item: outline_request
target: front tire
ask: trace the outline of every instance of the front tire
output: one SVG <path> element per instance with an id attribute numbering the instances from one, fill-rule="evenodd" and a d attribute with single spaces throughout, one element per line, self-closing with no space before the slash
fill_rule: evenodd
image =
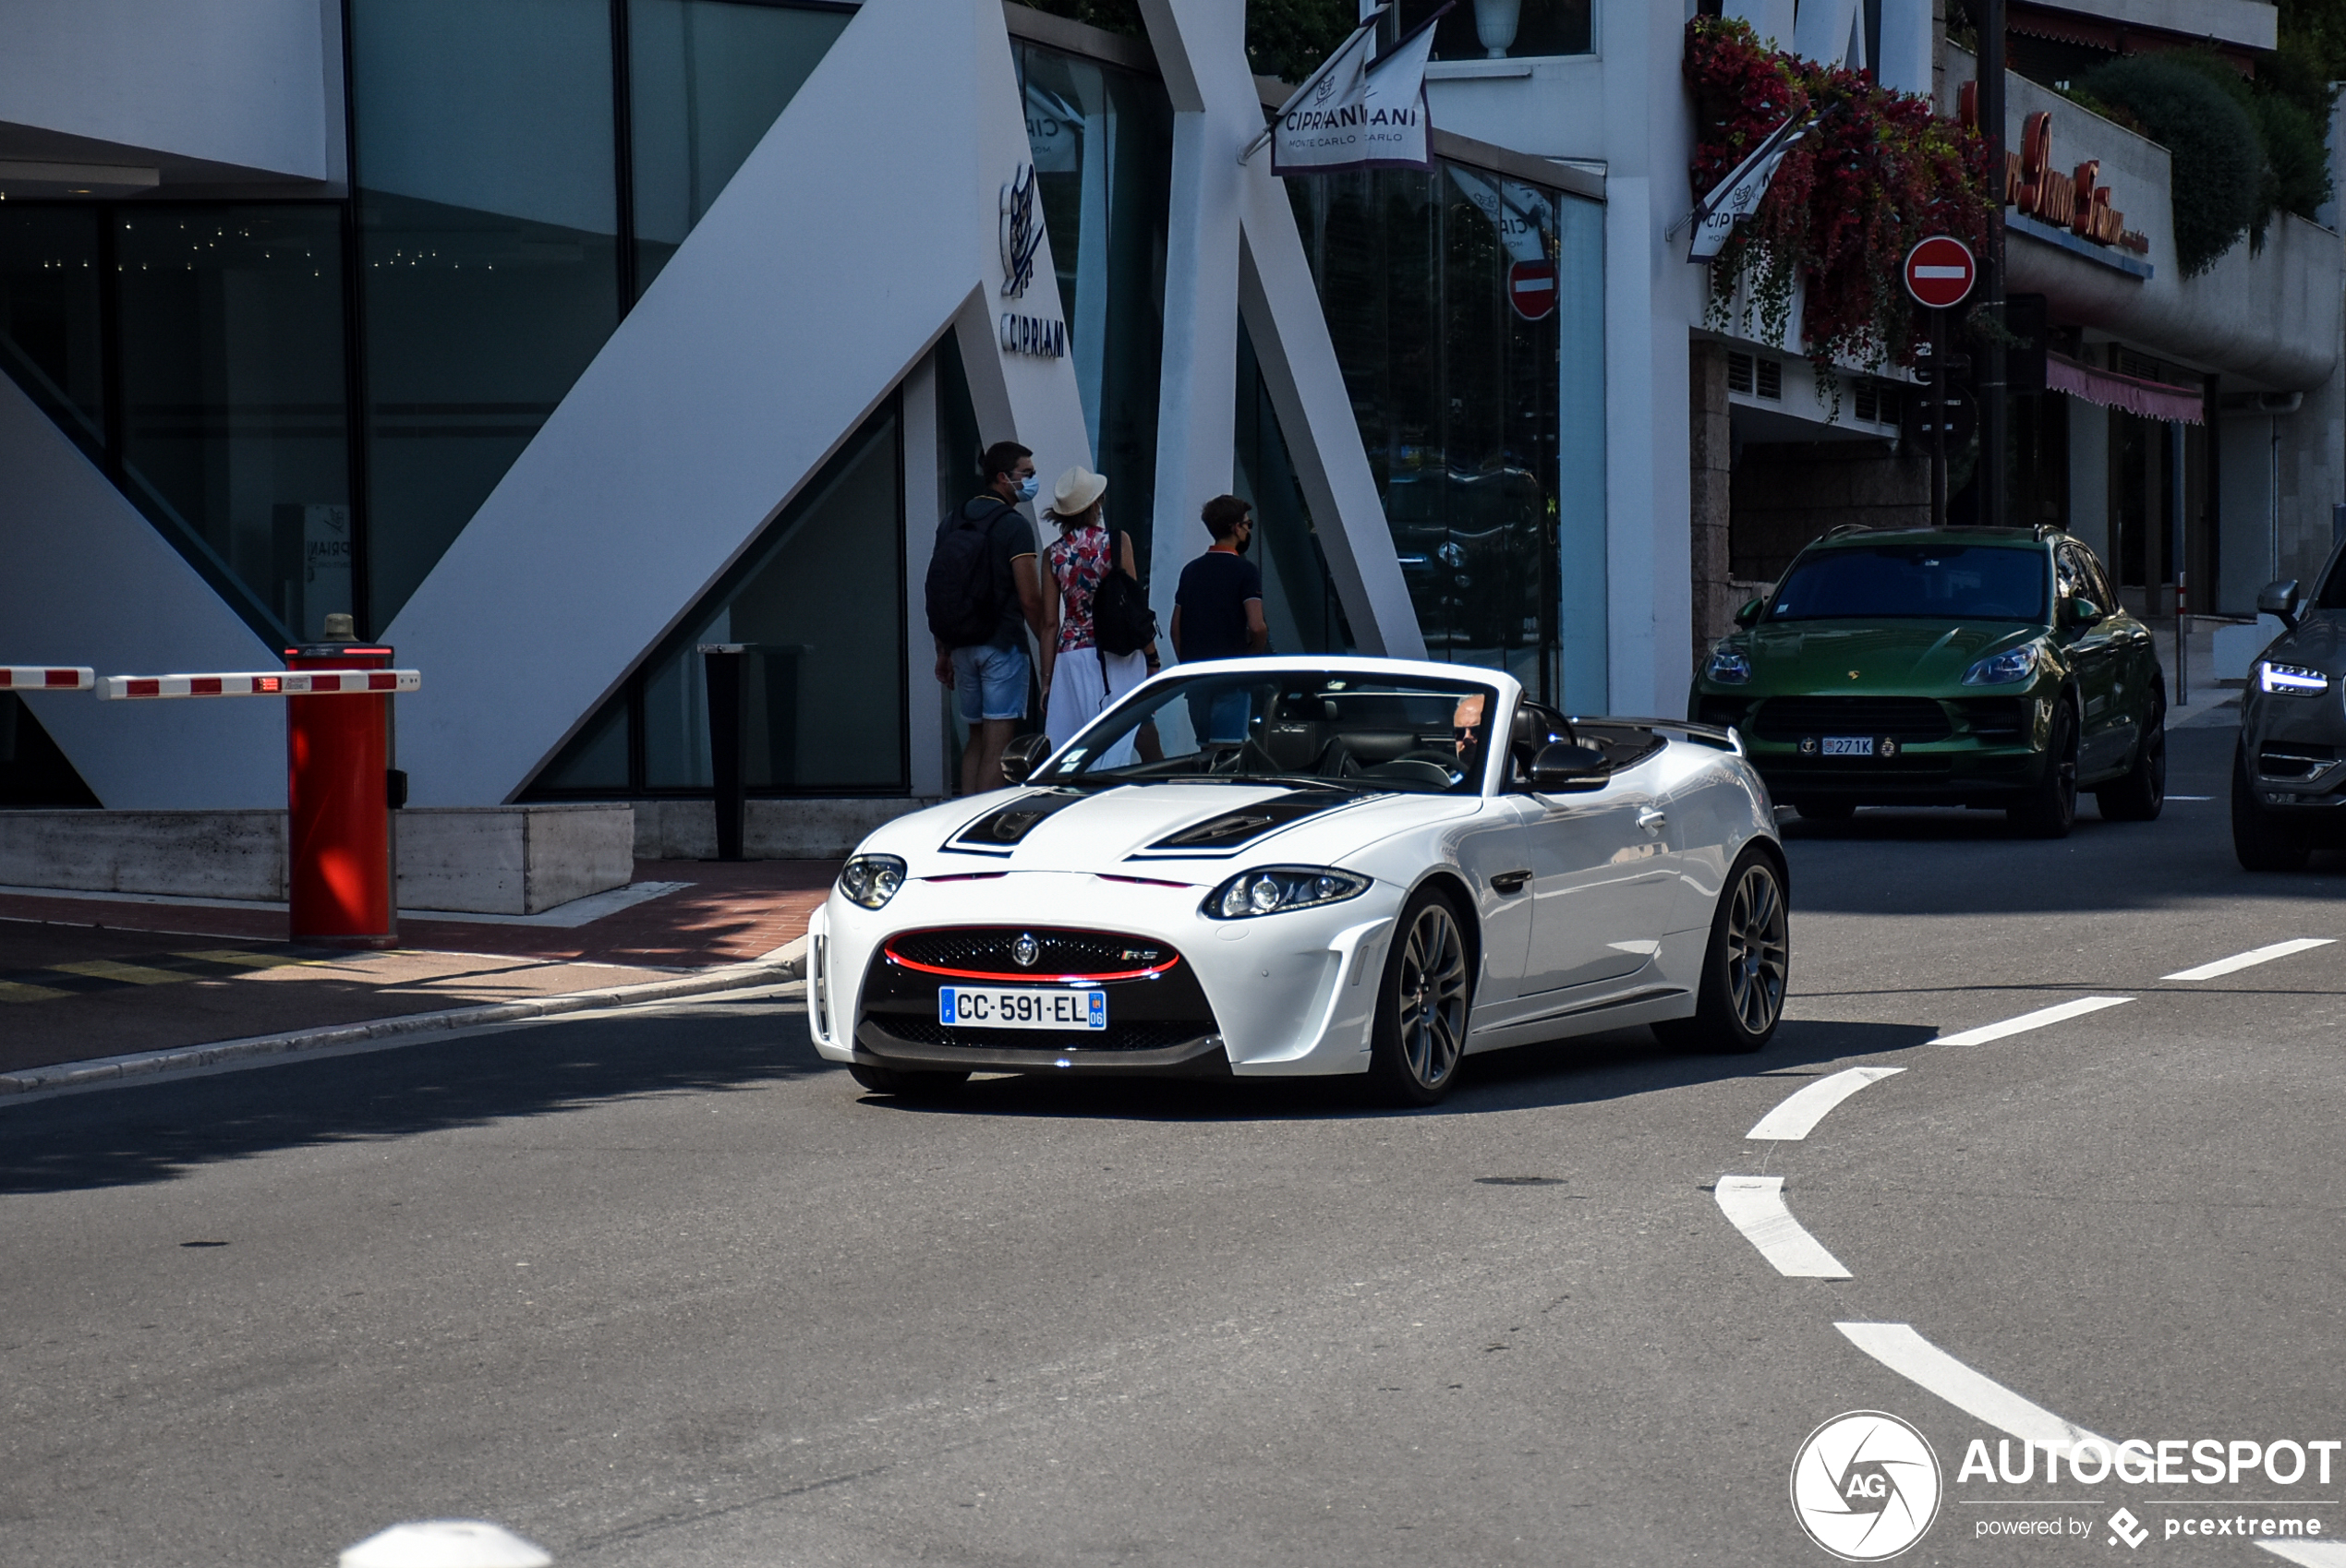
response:
<path id="1" fill-rule="evenodd" d="M 2074 827 L 2078 789 L 2078 728 L 2075 712 L 2065 697 L 2056 704 L 2047 751 L 2044 776 L 2025 804 L 2008 809 L 2008 821 L 2026 837 L 2051 839 L 2065 838 Z"/>
<path id="2" fill-rule="evenodd" d="M 1780 1022 L 1788 982 L 1788 899 L 1782 873 L 1765 850 L 1747 846 L 1731 868 L 1714 914 L 1697 991 L 1697 1010 L 1692 1017 L 1651 1025 L 1655 1037 L 1671 1048 L 1750 1054 L 1765 1047 Z"/>
<path id="3" fill-rule="evenodd" d="M 1370 1081 L 1375 1098 L 1401 1107 L 1435 1104 L 1451 1090 L 1462 1055 L 1472 993 L 1464 922 L 1448 896 L 1427 887 L 1413 894 L 1403 909 L 1381 982 L 1372 1042 Z"/>
<path id="4" fill-rule="evenodd" d="M 849 1073 L 860 1086 L 870 1092 L 909 1099 L 937 1098 L 956 1092 L 970 1076 L 967 1071 L 900 1069 L 856 1062 L 849 1064 Z"/>
<path id="5" fill-rule="evenodd" d="M 2236 748 L 2230 802 L 2233 843 L 2237 860 L 2244 870 L 2259 873 L 2296 872 L 2304 868 L 2312 851 L 2306 840 L 2274 819 L 2256 799 L 2254 782 L 2250 777 L 2244 745 Z"/>
<path id="6" fill-rule="evenodd" d="M 2164 694 L 2158 695 L 2139 738 L 2134 763 L 2126 775 L 2096 791 L 2100 816 L 2109 821 L 2150 821 L 2159 818 L 2164 806 L 2167 766 L 2166 740 L 2164 729 Z"/>

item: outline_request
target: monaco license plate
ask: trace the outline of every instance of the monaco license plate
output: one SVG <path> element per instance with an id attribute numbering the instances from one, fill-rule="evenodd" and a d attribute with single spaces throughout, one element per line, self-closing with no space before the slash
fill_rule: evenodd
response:
<path id="1" fill-rule="evenodd" d="M 938 990 L 938 1019 L 941 1025 L 969 1028 L 1040 1029 L 1098 1031 L 1107 1028 L 1106 995 L 1101 991 L 1033 987 L 1003 988 L 945 986 Z"/>
<path id="2" fill-rule="evenodd" d="M 1869 757 L 1875 755 L 1875 740 L 1871 737 L 1842 737 L 1827 736 L 1822 738 L 1821 746 L 1822 754 L 1828 756 L 1854 756 Z"/>

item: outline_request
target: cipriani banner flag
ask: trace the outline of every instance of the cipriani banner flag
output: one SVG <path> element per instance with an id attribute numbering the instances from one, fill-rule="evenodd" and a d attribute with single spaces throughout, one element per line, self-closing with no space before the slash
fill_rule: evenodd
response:
<path id="1" fill-rule="evenodd" d="M 1432 168 L 1429 123 L 1422 79 L 1434 41 L 1433 26 L 1447 5 L 1380 56 L 1370 59 L 1380 12 L 1364 21 L 1282 107 L 1267 134 L 1273 149 L 1272 172 L 1280 175 L 1320 175 L 1382 167 Z"/>

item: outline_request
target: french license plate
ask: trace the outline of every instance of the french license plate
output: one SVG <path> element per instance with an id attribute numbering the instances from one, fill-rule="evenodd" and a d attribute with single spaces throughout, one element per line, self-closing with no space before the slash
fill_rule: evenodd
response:
<path id="1" fill-rule="evenodd" d="M 1875 742 L 1872 737 L 1827 737 L 1822 738 L 1821 746 L 1822 754 L 1828 756 L 1856 756 L 1869 757 L 1875 754 Z"/>
<path id="2" fill-rule="evenodd" d="M 938 1018 L 940 1024 L 960 1027 L 1061 1030 L 1096 1031 L 1107 1028 L 1106 996 L 1103 991 L 1037 988 L 987 988 L 948 985 L 938 990 Z"/>

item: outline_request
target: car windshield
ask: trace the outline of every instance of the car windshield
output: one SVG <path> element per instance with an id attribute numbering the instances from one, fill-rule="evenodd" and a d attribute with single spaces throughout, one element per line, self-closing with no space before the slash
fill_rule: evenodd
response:
<path id="1" fill-rule="evenodd" d="M 1110 710 L 1105 721 L 1034 776 L 1035 781 L 1081 787 L 1161 781 L 1260 781 L 1385 791 L 1467 794 L 1478 793 L 1496 693 L 1473 681 L 1340 672 L 1215 671 L 1209 664 L 1197 674 L 1154 686 Z"/>
<path id="2" fill-rule="evenodd" d="M 2043 552 L 2037 549 L 1916 544 L 1830 549 L 1798 561 L 1776 592 L 1766 617 L 1770 621 L 1897 618 L 2040 621 L 2045 618 L 2048 574 Z"/>

